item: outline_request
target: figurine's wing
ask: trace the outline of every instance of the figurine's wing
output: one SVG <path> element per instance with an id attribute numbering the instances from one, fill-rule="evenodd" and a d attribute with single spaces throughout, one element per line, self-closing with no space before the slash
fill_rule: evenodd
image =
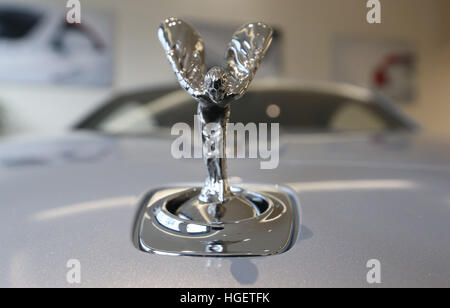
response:
<path id="1" fill-rule="evenodd" d="M 204 93 L 204 79 L 206 71 L 205 64 L 205 56 L 204 45 L 201 37 L 190 25 L 179 19 L 175 18 L 169 18 L 162 23 L 158 30 L 158 37 L 163 47 L 181 86 L 192 96 L 197 97 Z"/>
<path id="2" fill-rule="evenodd" d="M 273 31 L 271 27 L 263 23 L 258 22 L 245 25 L 235 32 L 230 43 L 227 48 L 226 59 L 228 63 L 227 68 L 227 92 L 235 96 L 242 95 L 250 84 L 263 58 L 271 43 L 273 35 Z"/>

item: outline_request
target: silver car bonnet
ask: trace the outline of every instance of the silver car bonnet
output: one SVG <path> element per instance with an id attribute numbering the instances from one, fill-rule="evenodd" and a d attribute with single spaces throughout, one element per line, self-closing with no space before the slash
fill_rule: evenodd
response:
<path id="1" fill-rule="evenodd" d="M 70 287 L 66 279 L 68 259 L 80 260 L 83 287 L 243 287 L 322 287 L 370 286 L 366 280 L 368 259 L 379 259 L 382 267 L 382 286 L 450 286 L 450 147 L 425 139 L 401 135 L 318 135 L 289 137 L 282 140 L 280 166 L 274 170 L 260 170 L 257 160 L 230 160 L 230 173 L 234 182 L 280 184 L 288 185 L 297 192 L 301 203 L 301 233 L 295 245 L 288 253 L 270 257 L 221 259 L 148 255 L 134 248 L 131 235 L 138 197 L 149 189 L 175 183 L 201 182 L 205 176 L 201 160 L 174 160 L 169 154 L 171 140 L 154 138 L 123 138 L 84 134 L 74 134 L 41 141 L 0 143 L 0 287 Z"/>

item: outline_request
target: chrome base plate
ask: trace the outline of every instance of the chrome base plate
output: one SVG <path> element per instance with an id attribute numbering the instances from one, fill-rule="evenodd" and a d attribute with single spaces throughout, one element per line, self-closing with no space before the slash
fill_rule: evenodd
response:
<path id="1" fill-rule="evenodd" d="M 184 256 L 232 257 L 243 256 L 267 256 L 285 252 L 291 248 L 295 242 L 298 232 L 298 201 L 294 193 L 285 187 L 261 186 L 232 187 L 234 197 L 229 200 L 219 207 L 209 204 L 198 202 L 197 198 L 201 191 L 201 187 L 192 188 L 182 187 L 166 188 L 154 190 L 145 195 L 140 204 L 135 223 L 133 238 L 135 246 L 139 249 L 146 252 L 165 255 Z"/>

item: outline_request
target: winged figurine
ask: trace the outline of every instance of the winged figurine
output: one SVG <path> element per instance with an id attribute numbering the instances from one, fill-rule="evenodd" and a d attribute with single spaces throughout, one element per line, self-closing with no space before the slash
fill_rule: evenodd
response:
<path id="1" fill-rule="evenodd" d="M 207 72 L 205 64 L 205 50 L 202 38 L 188 23 L 176 18 L 169 18 L 164 21 L 158 31 L 158 36 L 181 86 L 198 101 L 202 103 L 226 106 L 231 102 L 238 99 L 245 93 L 272 41 L 273 31 L 271 27 L 261 22 L 247 24 L 243 26 L 234 33 L 226 51 L 226 63 L 225 67 L 214 66 Z"/>
<path id="2" fill-rule="evenodd" d="M 205 63 L 205 47 L 201 37 L 188 23 L 176 18 L 167 18 L 158 29 L 158 36 L 180 84 L 193 98 L 199 102 L 198 111 L 201 127 L 203 146 L 203 157 L 208 170 L 208 177 L 202 190 L 199 200 L 203 202 L 222 204 L 232 195 L 227 183 L 225 150 L 226 128 L 230 115 L 230 103 L 242 97 L 249 86 L 258 68 L 272 41 L 273 31 L 271 27 L 261 22 L 246 24 L 235 32 L 227 48 L 225 57 L 226 63 L 225 67 L 214 66 L 207 71 Z M 213 124 L 213 129 L 207 130 L 209 124 Z"/>

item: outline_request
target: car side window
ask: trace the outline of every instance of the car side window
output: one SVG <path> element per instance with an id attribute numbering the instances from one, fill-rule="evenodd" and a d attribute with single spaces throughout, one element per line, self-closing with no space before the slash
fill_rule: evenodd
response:
<path id="1" fill-rule="evenodd" d="M 104 49 L 104 43 L 100 37 L 87 25 L 83 24 L 70 24 L 63 20 L 55 34 L 51 43 L 54 50 L 63 54 L 67 54 L 74 50 L 78 52 L 85 50 L 95 50 L 100 51 Z"/>
<path id="2" fill-rule="evenodd" d="M 330 126 L 331 130 L 336 131 L 381 131 L 386 129 L 386 123 L 375 113 L 370 111 L 370 109 L 365 106 L 363 106 L 353 103 L 344 104 L 333 116 L 330 122 Z"/>
<path id="3" fill-rule="evenodd" d="M 145 106 L 138 102 L 128 102 L 122 105 L 113 112 L 108 115 L 104 120 L 99 123 L 97 128 L 102 131 L 115 134 L 120 133 L 124 133 L 143 134 L 148 133 L 154 130 L 155 125 L 152 120 L 145 111 Z"/>
<path id="4" fill-rule="evenodd" d="M 282 132 L 306 133 L 345 132 L 374 132 L 400 129 L 405 127 L 402 121 L 375 103 L 371 102 L 356 101 L 346 97 L 319 92 L 307 91 L 269 90 L 271 91 L 250 91 L 240 101 L 231 104 L 231 123 L 279 123 Z M 132 134 L 153 133 L 157 131 L 167 131 L 175 124 L 181 122 L 194 126 L 194 117 L 198 105 L 185 91 L 179 90 L 157 95 L 152 100 L 148 95 L 137 100 L 124 100 L 105 115 L 94 121 L 94 128 L 107 132 Z"/>
<path id="5" fill-rule="evenodd" d="M 27 36 L 40 20 L 40 15 L 31 12 L 19 11 L 12 9 L 4 8 L 0 8 L 0 39 L 18 40 L 22 39 Z"/>

